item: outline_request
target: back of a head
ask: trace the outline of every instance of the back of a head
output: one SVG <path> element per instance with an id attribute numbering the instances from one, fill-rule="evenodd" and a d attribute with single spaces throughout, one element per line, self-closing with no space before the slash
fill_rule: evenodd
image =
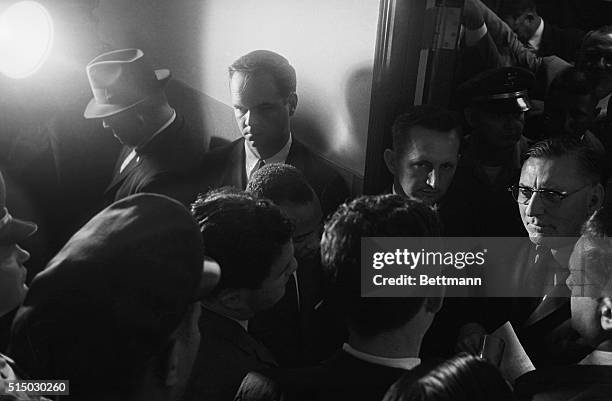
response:
<path id="1" fill-rule="evenodd" d="M 516 18 L 520 16 L 526 12 L 537 12 L 536 4 L 534 0 L 503 0 L 500 5 L 499 10 L 497 14 L 503 19 L 510 17 Z"/>
<path id="2" fill-rule="evenodd" d="M 437 215 L 431 208 L 420 202 L 406 199 L 398 195 L 363 196 L 341 205 L 326 224 L 321 242 L 322 265 L 336 278 L 335 292 L 346 312 L 349 326 L 363 336 L 372 336 L 381 332 L 398 328 L 413 318 L 420 309 L 424 301 L 423 297 L 389 298 L 361 298 L 360 293 L 361 265 L 361 237 L 432 237 L 440 235 L 440 225 Z"/>
<path id="3" fill-rule="evenodd" d="M 198 289 L 202 275 L 203 245 L 197 225 L 187 210 L 177 202 L 161 195 L 141 194 L 131 196 L 113 204 L 94 217 L 74 235 L 43 271 L 33 281 L 27 297 L 14 322 L 9 352 L 32 377 L 38 379 L 65 379 L 70 381 L 70 393 L 75 399 L 129 396 L 142 389 L 141 381 L 151 362 L 163 352 L 186 317 L 189 309 L 199 296 Z M 111 371 L 114 380 L 107 380 Z"/>
<path id="4" fill-rule="evenodd" d="M 245 191 L 251 194 L 258 198 L 266 198 L 279 205 L 285 202 L 300 204 L 311 202 L 315 196 L 313 189 L 308 183 L 302 172 L 293 166 L 281 163 L 271 163 L 264 166 L 255 172 L 250 178 Z"/>
<path id="5" fill-rule="evenodd" d="M 231 79 L 234 73 L 240 72 L 246 74 L 270 74 L 275 81 L 281 96 L 286 97 L 296 91 L 296 73 L 294 67 L 290 65 L 286 58 L 277 53 L 267 50 L 256 50 L 240 57 L 229 66 L 229 78 Z"/>
<path id="6" fill-rule="evenodd" d="M 283 246 L 291 240 L 292 224 L 272 202 L 266 199 L 257 199 L 249 194 L 231 189 L 222 189 L 199 195 L 192 205 L 192 213 L 199 225 L 203 240 L 206 245 L 206 255 L 217 261 L 221 268 L 221 278 L 213 294 L 218 294 L 220 290 L 245 288 L 250 289 L 258 288 L 269 273 L 271 264 L 279 255 Z"/>
<path id="7" fill-rule="evenodd" d="M 414 127 L 422 127 L 432 131 L 445 132 L 455 131 L 459 140 L 461 133 L 461 121 L 457 113 L 445 109 L 434 105 L 418 105 L 411 108 L 397 117 L 394 122 L 392 128 L 392 132 L 393 148 L 400 153 L 404 151 L 408 143 L 409 135 L 409 131 Z"/>
<path id="8" fill-rule="evenodd" d="M 416 381 L 412 375 L 405 375 L 391 386 L 382 401 L 511 401 L 515 400 L 511 389 L 497 368 L 485 360 L 464 353 L 456 356 L 444 362 Z"/>

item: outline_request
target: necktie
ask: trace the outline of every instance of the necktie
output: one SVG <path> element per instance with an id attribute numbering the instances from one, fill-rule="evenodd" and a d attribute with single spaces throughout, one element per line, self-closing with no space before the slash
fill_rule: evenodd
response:
<path id="1" fill-rule="evenodd" d="M 124 160 L 120 168 L 119 173 L 122 173 L 126 167 L 130 164 L 132 160 L 136 157 L 136 161 L 137 163 L 139 160 L 139 158 L 135 156 L 137 155 L 136 154 L 135 150 L 132 150 Z"/>
<path id="2" fill-rule="evenodd" d="M 260 158 L 252 170 L 249 176 L 249 180 L 253 175 L 253 174 L 265 165 L 265 160 Z"/>

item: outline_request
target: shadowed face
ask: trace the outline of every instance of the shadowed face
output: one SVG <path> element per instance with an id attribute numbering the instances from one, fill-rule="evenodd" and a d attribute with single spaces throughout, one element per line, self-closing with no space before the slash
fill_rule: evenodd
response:
<path id="1" fill-rule="evenodd" d="M 27 271 L 23 264 L 29 259 L 29 253 L 21 248 L 16 244 L 0 246 L 0 316 L 14 309 L 20 305 L 24 299 L 27 292 L 27 287 L 25 283 Z"/>
<path id="2" fill-rule="evenodd" d="M 135 107 L 112 116 L 104 118 L 102 122 L 104 128 L 112 131 L 114 136 L 124 145 L 130 147 L 135 147 L 142 143 L 145 138 L 144 135 L 144 118 L 137 112 Z"/>
<path id="3" fill-rule="evenodd" d="M 411 127 L 403 149 L 392 151 L 388 149 L 385 152 L 385 161 L 390 171 L 394 176 L 394 187 L 396 192 L 412 199 L 417 199 L 431 205 L 439 201 L 445 194 L 454 176 L 459 156 L 459 148 L 460 142 L 458 133 L 454 130 L 446 132 L 437 131 L 418 126 Z"/>
<path id="4" fill-rule="evenodd" d="M 473 116 L 471 123 L 478 140 L 484 148 L 494 151 L 510 149 L 514 148 L 522 135 L 525 121 L 523 112 L 506 112 L 504 113 L 494 112 L 482 109 L 474 109 Z"/>
<path id="5" fill-rule="evenodd" d="M 257 289 L 250 290 L 248 303 L 249 307 L 254 314 L 260 311 L 269 309 L 277 303 L 285 294 L 285 288 L 288 280 L 292 278 L 292 274 L 297 270 L 297 263 L 294 254 L 293 243 L 290 241 L 282 246 L 279 256 L 275 259 L 270 268 L 270 272 Z"/>
<path id="6" fill-rule="evenodd" d="M 599 88 L 599 89 L 607 94 L 612 88 L 612 33 L 604 34 L 595 33 L 586 39 L 582 46 L 578 63 L 578 68 L 584 71 L 587 75 Z"/>
<path id="7" fill-rule="evenodd" d="M 282 96 L 272 75 L 265 73 L 258 73 L 246 74 L 242 72 L 235 72 L 230 81 L 231 99 L 236 120 L 248 146 L 257 157 L 265 159 L 270 157 L 279 152 L 287 142 L 290 134 L 290 118 L 294 113 L 298 98 L 294 92 L 287 97 Z"/>

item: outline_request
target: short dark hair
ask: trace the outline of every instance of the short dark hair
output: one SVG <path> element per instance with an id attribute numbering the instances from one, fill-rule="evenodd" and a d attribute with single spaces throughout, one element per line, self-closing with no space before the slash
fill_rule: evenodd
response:
<path id="1" fill-rule="evenodd" d="M 382 401 L 485 401 L 489 400 L 510 401 L 515 400 L 511 389 L 497 368 L 486 360 L 464 353 L 460 353 L 437 366 L 415 382 L 413 373 L 404 375 L 390 387 Z"/>
<path id="2" fill-rule="evenodd" d="M 255 172 L 251 177 L 247 185 L 246 192 L 252 194 L 258 198 L 266 198 L 278 205 L 284 202 L 288 202 L 300 204 L 304 204 L 312 201 L 315 196 L 314 191 L 307 181 L 302 172 L 295 167 L 287 164 L 279 163 L 271 163 L 264 166 Z"/>
<path id="3" fill-rule="evenodd" d="M 398 236 L 424 237 L 440 235 L 440 225 L 438 217 L 431 208 L 420 202 L 404 198 L 398 195 L 363 196 L 340 206 L 325 225 L 321 246 L 322 264 L 336 279 L 336 294 L 340 299 L 341 307 L 346 314 L 349 326 L 362 336 L 373 336 L 379 333 L 397 328 L 411 320 L 420 309 L 424 301 L 423 297 L 403 298 L 360 298 L 360 274 L 361 238 L 371 236 L 391 237 Z"/>
<path id="4" fill-rule="evenodd" d="M 191 207 L 192 213 L 200 227 L 205 246 L 205 254 L 218 262 L 221 269 L 221 278 L 213 294 L 218 294 L 219 290 L 231 288 L 236 289 L 240 288 L 257 289 L 270 272 L 270 266 L 280 254 L 283 246 L 291 240 L 293 228 L 290 221 L 277 206 L 267 199 L 258 199 L 244 192 L 222 188 L 199 195 Z"/>
<path id="5" fill-rule="evenodd" d="M 461 137 L 461 121 L 457 113 L 437 106 L 429 105 L 419 105 L 412 107 L 404 113 L 399 115 L 395 120 L 392 127 L 392 133 L 393 147 L 396 152 L 400 153 L 404 152 L 408 141 L 410 129 L 417 126 L 436 131 L 443 132 L 456 131 L 460 141 Z"/>
<path id="6" fill-rule="evenodd" d="M 587 75 L 582 71 L 574 67 L 569 67 L 556 76 L 551 83 L 548 94 L 549 97 L 559 94 L 580 95 L 590 95 L 594 96 L 594 90 L 595 88 L 592 81 L 588 79 Z"/>
<path id="7" fill-rule="evenodd" d="M 229 78 L 231 79 L 235 72 L 241 72 L 247 74 L 257 74 L 266 73 L 271 75 L 276 83 L 281 96 L 286 97 L 296 91 L 296 71 L 289 63 L 287 59 L 279 54 L 268 50 L 255 50 L 239 58 L 229 66 Z"/>
<path id="8" fill-rule="evenodd" d="M 574 159 L 578 168 L 578 171 L 585 179 L 593 184 L 602 182 L 603 178 L 603 158 L 601 154 L 586 143 L 582 139 L 572 136 L 565 135 L 563 136 L 549 138 L 538 142 L 527 151 L 525 159 L 532 158 L 550 159 L 564 157 L 570 157 Z"/>
<path id="9" fill-rule="evenodd" d="M 509 16 L 516 18 L 520 16 L 526 12 L 537 12 L 536 4 L 534 0 L 505 0 L 501 2 L 498 14 L 502 19 Z"/>

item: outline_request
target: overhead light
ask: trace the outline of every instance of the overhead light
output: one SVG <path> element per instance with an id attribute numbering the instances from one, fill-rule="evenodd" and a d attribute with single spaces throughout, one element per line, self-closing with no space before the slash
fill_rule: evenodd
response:
<path id="1" fill-rule="evenodd" d="M 7 8 L 0 16 L 0 72 L 9 77 L 16 79 L 25 78 L 35 73 L 45 62 L 52 48 L 54 28 L 51 17 L 47 10 L 40 3 L 33 1 L 20 1 Z"/>

